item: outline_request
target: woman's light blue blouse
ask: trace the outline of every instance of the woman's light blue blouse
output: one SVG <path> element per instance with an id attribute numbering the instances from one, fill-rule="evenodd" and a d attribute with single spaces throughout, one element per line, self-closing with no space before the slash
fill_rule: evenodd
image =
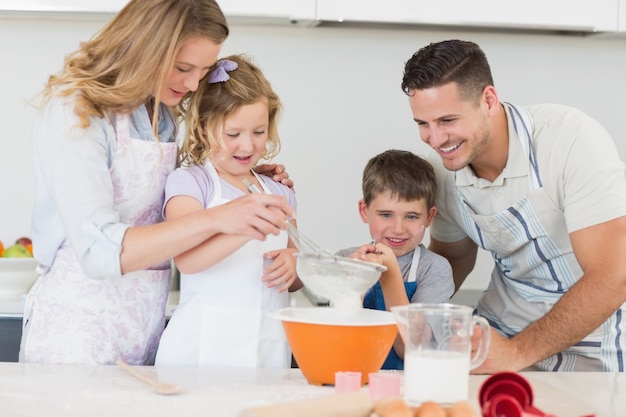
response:
<path id="1" fill-rule="evenodd" d="M 58 248 L 67 243 L 72 247 L 83 269 L 93 278 L 101 279 L 121 276 L 120 257 L 123 237 L 129 225 L 120 222 L 120 217 L 113 204 L 113 187 L 109 169 L 114 158 L 117 142 L 115 127 L 115 118 L 91 118 L 91 125 L 86 129 L 80 129 L 78 116 L 74 112 L 74 96 L 53 98 L 38 116 L 33 131 L 33 151 L 36 193 L 32 222 L 32 234 L 34 254 L 42 267 L 51 267 Z M 130 114 L 130 137 L 141 140 L 154 140 L 146 107 L 142 106 Z M 171 142 L 176 140 L 176 127 L 166 107 L 162 104 L 160 111 L 164 116 L 159 126 L 160 142 Z"/>

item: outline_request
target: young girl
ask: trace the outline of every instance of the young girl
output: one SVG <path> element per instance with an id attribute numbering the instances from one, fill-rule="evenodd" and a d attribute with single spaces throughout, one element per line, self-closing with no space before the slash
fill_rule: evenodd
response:
<path id="1" fill-rule="evenodd" d="M 254 240 L 243 234 L 220 234 L 176 257 L 175 261 L 181 272 L 181 289 L 180 302 L 162 337 L 156 359 L 156 365 L 194 365 L 260 367 L 290 367 L 291 354 L 280 321 L 267 316 L 267 312 L 288 306 L 288 290 L 293 291 L 303 286 L 295 273 L 294 249 L 284 231 L 277 236 L 271 235 L 264 240 Z M 258 176 L 252 169 L 260 159 L 271 159 L 280 147 L 277 124 L 281 102 L 259 69 L 241 55 L 222 59 L 192 99 L 188 119 L 188 136 L 181 153 L 181 167 L 167 178 L 164 213 L 167 221 L 173 221 L 192 212 L 220 205 L 249 193 L 245 180 L 267 193 L 283 196 L 294 209 L 296 204 L 293 190 L 268 178 Z M 264 269 L 264 259 L 269 261 Z"/>

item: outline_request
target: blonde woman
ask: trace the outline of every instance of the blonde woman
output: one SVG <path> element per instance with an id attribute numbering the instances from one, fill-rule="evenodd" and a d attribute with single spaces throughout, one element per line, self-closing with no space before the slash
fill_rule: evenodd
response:
<path id="1" fill-rule="evenodd" d="M 41 275 L 26 298 L 20 360 L 25 362 L 110 364 L 120 359 L 136 365 L 153 363 L 159 339 L 164 327 L 164 315 L 170 274 L 169 259 L 199 244 L 218 233 L 239 233 L 260 239 L 280 231 L 292 209 L 278 197 L 261 195 L 235 202 L 229 206 L 195 212 L 171 222 L 160 222 L 165 180 L 177 163 L 176 123 L 184 104 L 215 63 L 222 44 L 229 32 L 224 16 L 215 0 L 131 0 L 101 31 L 66 58 L 63 70 L 50 78 L 42 94 L 42 109 L 34 128 L 34 161 L 37 191 L 32 228 L 33 244 Z"/>

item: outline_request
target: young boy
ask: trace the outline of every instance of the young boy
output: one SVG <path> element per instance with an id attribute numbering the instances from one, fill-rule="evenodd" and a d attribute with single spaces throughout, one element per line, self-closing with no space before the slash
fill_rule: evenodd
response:
<path id="1" fill-rule="evenodd" d="M 420 302 L 435 303 L 448 302 L 454 291 L 454 284 L 451 266 L 446 259 L 426 249 L 421 242 L 437 211 L 434 205 L 436 194 L 436 180 L 433 168 L 426 160 L 408 151 L 388 150 L 370 159 L 364 170 L 362 183 L 363 199 L 359 200 L 359 213 L 364 223 L 368 224 L 373 244 L 340 250 L 336 255 L 360 258 L 381 263 L 388 267 L 377 283 L 366 292 L 363 304 L 365 308 L 389 310 L 391 306 Z M 382 369 L 403 369 L 404 347 L 399 337 L 384 364 Z"/>

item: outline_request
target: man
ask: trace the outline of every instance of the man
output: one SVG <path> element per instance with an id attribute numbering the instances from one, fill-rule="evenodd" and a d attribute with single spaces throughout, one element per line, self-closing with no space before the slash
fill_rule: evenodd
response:
<path id="1" fill-rule="evenodd" d="M 491 252 L 494 262 L 491 280 L 477 307 L 478 313 L 490 320 L 492 338 L 488 358 L 474 373 L 489 373 L 527 369 L 559 371 L 624 371 L 626 336 L 626 184 L 624 168 L 611 137 L 598 123 L 578 110 L 558 105 L 516 106 L 499 101 L 487 59 L 478 45 L 467 41 L 451 40 L 428 45 L 414 54 L 405 66 L 402 88 L 409 97 L 410 106 L 422 138 L 439 156 L 431 158 L 438 177 L 438 213 L 431 227 L 430 249 L 446 257 L 451 263 L 457 290 L 474 267 L 478 246 Z"/>

